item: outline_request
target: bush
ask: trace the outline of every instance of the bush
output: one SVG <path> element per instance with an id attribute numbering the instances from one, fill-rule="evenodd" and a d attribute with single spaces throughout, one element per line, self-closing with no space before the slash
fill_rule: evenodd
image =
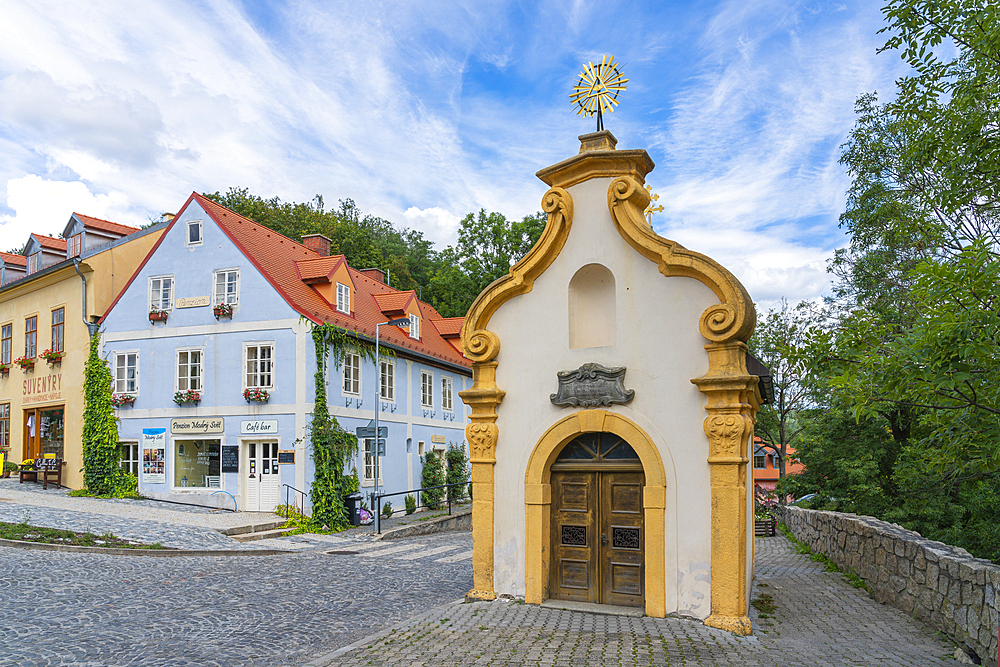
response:
<path id="1" fill-rule="evenodd" d="M 410 515 L 414 513 L 416 509 L 416 503 L 415 499 L 413 495 L 407 495 L 405 498 L 405 511 L 406 515 Z"/>
<path id="2" fill-rule="evenodd" d="M 421 481 L 423 489 L 424 488 L 442 485 L 446 483 L 446 477 L 443 459 L 434 452 L 430 450 L 424 457 Z M 444 496 L 444 489 L 433 489 L 423 492 L 423 504 L 433 509 L 437 507 Z"/>
<path id="3" fill-rule="evenodd" d="M 390 500 L 385 500 L 382 506 L 382 513 L 383 517 L 387 519 L 391 517 L 393 513 L 392 504 Z"/>
<path id="4" fill-rule="evenodd" d="M 464 445 L 454 443 L 450 443 L 446 455 L 448 465 L 447 476 L 447 484 L 457 484 L 469 481 L 469 474 L 468 457 Z M 461 500 L 465 495 L 465 486 L 464 485 L 452 487 L 448 489 L 450 497 L 453 501 Z"/>

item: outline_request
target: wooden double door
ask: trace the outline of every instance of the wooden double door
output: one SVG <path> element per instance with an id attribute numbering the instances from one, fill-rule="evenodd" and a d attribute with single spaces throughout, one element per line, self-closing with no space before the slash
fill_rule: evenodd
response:
<path id="1" fill-rule="evenodd" d="M 644 534 L 642 496 L 644 481 L 641 465 L 630 465 L 623 461 L 615 461 L 618 465 L 603 465 L 599 462 L 554 462 L 551 477 L 551 545 L 550 598 L 614 605 L 644 607 Z"/>

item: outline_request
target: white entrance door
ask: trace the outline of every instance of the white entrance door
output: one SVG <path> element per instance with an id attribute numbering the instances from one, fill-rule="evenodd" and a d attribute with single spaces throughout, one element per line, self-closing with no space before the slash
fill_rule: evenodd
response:
<path id="1" fill-rule="evenodd" d="M 242 473 L 245 499 L 244 506 L 247 511 L 273 511 L 280 501 L 280 478 L 278 472 L 278 443 L 274 441 L 256 441 L 244 443 L 244 465 Z"/>

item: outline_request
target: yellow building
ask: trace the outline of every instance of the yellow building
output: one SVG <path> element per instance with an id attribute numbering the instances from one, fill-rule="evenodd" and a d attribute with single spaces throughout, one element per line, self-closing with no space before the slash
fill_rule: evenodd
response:
<path id="1" fill-rule="evenodd" d="M 10 255 L 3 256 L 5 267 L 19 269 L 5 274 L 5 281 L 0 287 L 0 448 L 12 462 L 49 455 L 63 460 L 63 483 L 75 489 L 83 486 L 81 437 L 84 408 L 83 383 L 91 330 L 116 297 L 128 284 L 134 272 L 162 234 L 165 222 L 142 230 L 74 213 L 60 239 L 32 234 L 25 247 L 23 266 Z"/>

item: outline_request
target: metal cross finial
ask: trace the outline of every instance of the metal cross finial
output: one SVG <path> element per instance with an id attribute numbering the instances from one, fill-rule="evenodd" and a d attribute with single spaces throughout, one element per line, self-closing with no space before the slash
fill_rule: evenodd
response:
<path id="1" fill-rule="evenodd" d="M 613 113 L 619 94 L 625 90 L 628 79 L 624 78 L 613 56 L 604 56 L 596 66 L 592 60 L 585 64 L 578 83 L 574 87 L 574 92 L 570 95 L 571 101 L 579 107 L 577 114 L 588 116 L 597 115 L 597 131 L 603 130 L 603 112 Z"/>
<path id="2" fill-rule="evenodd" d="M 664 210 L 664 206 L 660 205 L 654 207 L 653 202 L 658 201 L 659 195 L 653 193 L 650 185 L 646 185 L 645 188 L 650 195 L 650 202 L 644 211 L 648 224 L 652 226 L 651 222 L 653 214 Z"/>

